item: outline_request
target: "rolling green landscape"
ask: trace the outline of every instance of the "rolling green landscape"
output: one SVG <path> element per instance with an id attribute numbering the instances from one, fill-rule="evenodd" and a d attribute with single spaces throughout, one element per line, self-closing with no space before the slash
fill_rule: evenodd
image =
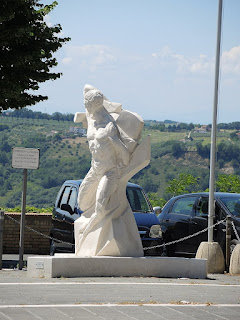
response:
<path id="1" fill-rule="evenodd" d="M 11 168 L 12 147 L 40 148 L 40 167 L 36 170 L 28 170 L 27 206 L 39 208 L 45 208 L 52 207 L 61 184 L 68 179 L 79 179 L 84 177 L 89 169 L 91 158 L 86 137 L 69 132 L 70 127 L 76 126 L 71 120 L 74 116 L 57 114 L 49 116 L 40 113 L 15 111 L 13 113 L 0 115 L 0 208 L 13 208 L 21 205 L 21 199 L 23 170 Z M 197 183 L 190 184 L 186 190 L 187 192 L 204 191 L 208 188 L 209 180 L 209 163 L 210 133 L 209 128 L 203 133 L 196 131 L 196 126 L 200 129 L 201 125 L 184 125 L 171 122 L 165 123 L 145 121 L 142 138 L 149 134 L 151 135 L 151 163 L 132 178 L 131 182 L 140 184 L 147 192 L 167 201 L 173 194 L 167 188 L 173 179 L 178 179 L 183 174 L 188 174 L 195 178 Z M 230 125 L 220 124 L 217 141 L 218 146 L 216 175 L 230 174 L 240 175 L 240 141 L 237 135 L 239 122 Z"/>

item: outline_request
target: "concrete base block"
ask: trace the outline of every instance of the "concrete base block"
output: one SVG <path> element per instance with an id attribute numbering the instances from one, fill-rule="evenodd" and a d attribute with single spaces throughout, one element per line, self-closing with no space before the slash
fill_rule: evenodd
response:
<path id="1" fill-rule="evenodd" d="M 231 256 L 230 263 L 229 273 L 233 275 L 240 274 L 240 244 L 237 244 L 234 249 Z"/>
<path id="2" fill-rule="evenodd" d="M 225 269 L 225 261 L 223 253 L 221 248 L 218 242 L 202 242 L 199 247 L 196 254 L 196 258 L 201 259 L 207 259 L 207 272 L 210 273 L 223 273 Z"/>
<path id="3" fill-rule="evenodd" d="M 98 257 L 79 257 L 74 254 L 57 254 L 54 256 L 37 256 L 29 257 L 28 260 L 27 269 L 28 277 L 46 278 L 65 277 L 71 278 L 72 277 L 165 277 L 176 278 L 180 277 L 193 278 L 198 278 L 203 279 L 207 277 L 207 261 L 204 259 L 196 259 L 169 257 L 108 257 L 104 256 Z"/>

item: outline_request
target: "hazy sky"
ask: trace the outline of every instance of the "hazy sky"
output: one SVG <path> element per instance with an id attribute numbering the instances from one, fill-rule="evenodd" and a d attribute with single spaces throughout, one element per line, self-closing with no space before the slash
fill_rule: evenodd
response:
<path id="1" fill-rule="evenodd" d="M 63 30 L 63 36 L 69 36 L 72 40 L 63 46 L 56 54 L 59 65 L 54 71 L 60 71 L 64 74 L 60 79 L 43 84 L 39 92 L 49 96 L 49 100 L 36 105 L 31 109 L 49 113 L 58 111 L 62 113 L 74 113 L 80 111 L 84 111 L 82 89 L 87 82 L 101 90 L 109 100 L 122 103 L 124 108 L 136 112 L 144 118 L 161 121 L 168 119 L 177 121 L 207 124 L 212 122 L 216 44 L 218 0 L 68 0 L 58 0 L 58 5 L 46 19 L 47 23 L 53 25 L 60 22 Z M 218 122 L 240 121 L 240 0 L 224 0 L 222 35 L 221 71 L 219 101 L 219 113 Z M 41 0 L 45 5 L 53 1 Z"/>

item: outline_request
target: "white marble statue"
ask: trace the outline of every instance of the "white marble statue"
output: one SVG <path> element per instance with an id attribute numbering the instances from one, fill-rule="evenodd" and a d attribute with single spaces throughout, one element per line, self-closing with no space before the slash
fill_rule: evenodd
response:
<path id="1" fill-rule="evenodd" d="M 141 133 L 143 126 L 143 120 L 136 114 L 126 110 L 123 110 L 121 104 L 108 101 L 106 97 L 98 90 L 90 85 L 84 86 L 84 102 L 87 113 L 76 113 L 74 122 L 83 122 L 87 127 L 87 137 L 92 158 L 91 167 L 80 187 L 78 197 L 78 202 L 80 209 L 84 211 L 80 218 L 76 220 L 74 224 L 75 240 L 75 254 L 78 256 L 127 256 L 136 257 L 143 256 L 143 250 L 141 241 L 133 213 L 126 197 L 126 186 L 129 179 L 148 164 L 150 160 L 150 137 L 147 137 L 143 142 L 139 144 Z"/>

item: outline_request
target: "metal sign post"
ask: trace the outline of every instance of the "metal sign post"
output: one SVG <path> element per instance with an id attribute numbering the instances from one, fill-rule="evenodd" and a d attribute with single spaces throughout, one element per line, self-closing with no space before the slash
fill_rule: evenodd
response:
<path id="1" fill-rule="evenodd" d="M 39 167 L 39 159 L 40 149 L 26 148 L 13 148 L 12 151 L 12 167 L 15 168 L 19 168 L 24 169 L 23 172 L 23 181 L 22 200 L 21 215 L 20 226 L 20 230 L 19 253 L 19 270 L 22 270 L 23 266 L 24 243 L 25 216 L 26 210 L 26 204 L 27 182 L 27 169 L 38 169 Z"/>
<path id="2" fill-rule="evenodd" d="M 2 268 L 2 261 L 3 245 L 3 237 L 4 221 L 4 211 L 0 211 L 0 271 Z"/>
<path id="3" fill-rule="evenodd" d="M 23 266 L 23 262 L 24 246 L 24 234 L 25 222 L 26 204 L 27 183 L 27 169 L 24 169 L 23 172 L 23 181 L 22 200 L 21 214 L 20 227 L 20 232 L 19 251 L 19 270 L 22 270 Z"/>

